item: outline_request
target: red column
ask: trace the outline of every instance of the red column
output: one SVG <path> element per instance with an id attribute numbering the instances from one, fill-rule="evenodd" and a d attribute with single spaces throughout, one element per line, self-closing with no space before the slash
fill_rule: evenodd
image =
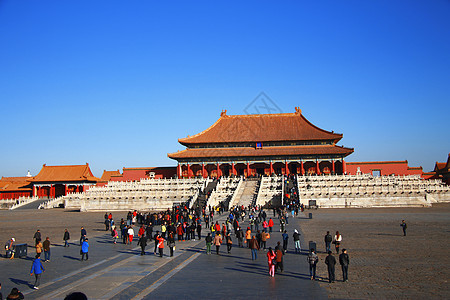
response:
<path id="1" fill-rule="evenodd" d="M 332 160 L 332 171 L 334 175 L 335 173 L 335 162 L 336 161 Z"/>
<path id="2" fill-rule="evenodd" d="M 190 165 L 188 162 L 187 167 L 187 172 L 188 178 L 191 178 L 191 172 Z"/>
<path id="3" fill-rule="evenodd" d="M 68 193 L 68 188 L 67 184 L 64 185 L 65 189 L 65 194 L 63 195 L 67 195 Z"/>
<path id="4" fill-rule="evenodd" d="M 234 162 L 232 162 L 232 173 L 233 175 L 237 175 L 237 173 L 235 167 Z"/>
<path id="5" fill-rule="evenodd" d="M 306 175 L 305 174 L 304 164 L 302 160 L 301 163 L 301 171 L 302 175 Z"/>
<path id="6" fill-rule="evenodd" d="M 205 178 L 207 177 L 205 173 L 205 167 L 203 162 L 202 165 L 202 177 Z"/>
<path id="7" fill-rule="evenodd" d="M 217 178 L 221 177 L 220 176 L 220 165 L 221 164 L 217 163 Z"/>
<path id="8" fill-rule="evenodd" d="M 51 185 L 51 198 L 54 198 L 55 196 L 55 186 L 53 185 Z"/>
<path id="9" fill-rule="evenodd" d="M 318 160 L 316 160 L 316 174 L 319 175 L 320 175 L 320 171 L 319 164 Z"/>
<path id="10" fill-rule="evenodd" d="M 250 175 L 250 171 L 249 162 L 247 162 L 247 177 L 251 176 Z"/>
<path id="11" fill-rule="evenodd" d="M 289 175 L 289 172 L 288 163 L 289 162 L 285 161 L 285 175 Z"/>
<path id="12" fill-rule="evenodd" d="M 346 163 L 343 158 L 342 161 L 343 173 L 346 174 L 347 172 L 346 167 Z"/>
<path id="13" fill-rule="evenodd" d="M 182 177 L 182 168 L 180 164 L 178 164 L 177 169 L 177 177 L 180 178 Z"/>
<path id="14" fill-rule="evenodd" d="M 273 165 L 272 161 L 270 161 L 270 174 L 271 176 L 274 172 Z"/>

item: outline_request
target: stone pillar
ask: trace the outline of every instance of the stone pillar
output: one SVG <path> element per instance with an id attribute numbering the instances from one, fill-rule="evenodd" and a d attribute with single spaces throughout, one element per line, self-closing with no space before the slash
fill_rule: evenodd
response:
<path id="1" fill-rule="evenodd" d="M 180 178 L 182 177 L 182 168 L 181 164 L 178 163 L 177 170 L 177 177 Z"/>
<path id="2" fill-rule="evenodd" d="M 342 162 L 343 174 L 346 174 L 347 173 L 346 164 L 346 163 L 342 157 Z"/>

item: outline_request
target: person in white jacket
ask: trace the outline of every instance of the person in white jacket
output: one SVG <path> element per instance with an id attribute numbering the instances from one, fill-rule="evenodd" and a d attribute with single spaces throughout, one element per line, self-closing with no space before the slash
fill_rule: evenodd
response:
<path id="1" fill-rule="evenodd" d="M 134 231 L 132 227 L 133 226 L 129 226 L 127 233 L 128 233 L 128 243 L 131 244 L 132 244 L 133 239 L 134 235 Z"/>
<path id="2" fill-rule="evenodd" d="M 342 240 L 342 235 L 338 232 L 340 231 L 336 231 L 336 233 L 333 240 L 333 244 L 335 244 L 336 253 L 339 253 L 339 250 L 340 244 Z"/>

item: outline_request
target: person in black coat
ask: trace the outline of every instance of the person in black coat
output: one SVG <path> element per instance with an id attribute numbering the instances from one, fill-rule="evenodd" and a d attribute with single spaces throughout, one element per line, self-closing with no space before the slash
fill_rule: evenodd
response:
<path id="1" fill-rule="evenodd" d="M 69 247 L 68 240 L 70 240 L 70 234 L 66 228 L 64 234 L 63 238 L 65 245 L 64 243 L 64 247 Z"/>
<path id="2" fill-rule="evenodd" d="M 325 259 L 325 264 L 326 264 L 328 268 L 328 272 L 329 282 L 331 283 L 335 281 L 335 270 L 336 260 L 331 251 L 328 251 L 328 255 Z"/>
<path id="3" fill-rule="evenodd" d="M 145 235 L 142 235 L 139 240 L 139 244 L 141 248 L 141 256 L 144 255 L 145 255 L 145 249 L 147 245 L 147 239 Z"/>
<path id="4" fill-rule="evenodd" d="M 343 249 L 341 254 L 339 256 L 339 262 L 342 268 L 343 278 L 343 282 L 347 282 L 348 280 L 348 273 L 349 257 L 346 249 Z"/>
<path id="5" fill-rule="evenodd" d="M 331 249 L 332 236 L 331 235 L 329 231 L 327 231 L 327 233 L 324 238 L 325 246 L 327 254 Z"/>

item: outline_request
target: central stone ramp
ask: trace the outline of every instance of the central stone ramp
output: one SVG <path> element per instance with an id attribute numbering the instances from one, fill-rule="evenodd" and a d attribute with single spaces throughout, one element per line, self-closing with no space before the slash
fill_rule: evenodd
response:
<path id="1" fill-rule="evenodd" d="M 252 204 L 254 204 L 257 196 L 259 187 L 260 179 L 247 179 L 243 184 L 242 193 L 239 197 L 238 205 L 246 207 Z"/>

